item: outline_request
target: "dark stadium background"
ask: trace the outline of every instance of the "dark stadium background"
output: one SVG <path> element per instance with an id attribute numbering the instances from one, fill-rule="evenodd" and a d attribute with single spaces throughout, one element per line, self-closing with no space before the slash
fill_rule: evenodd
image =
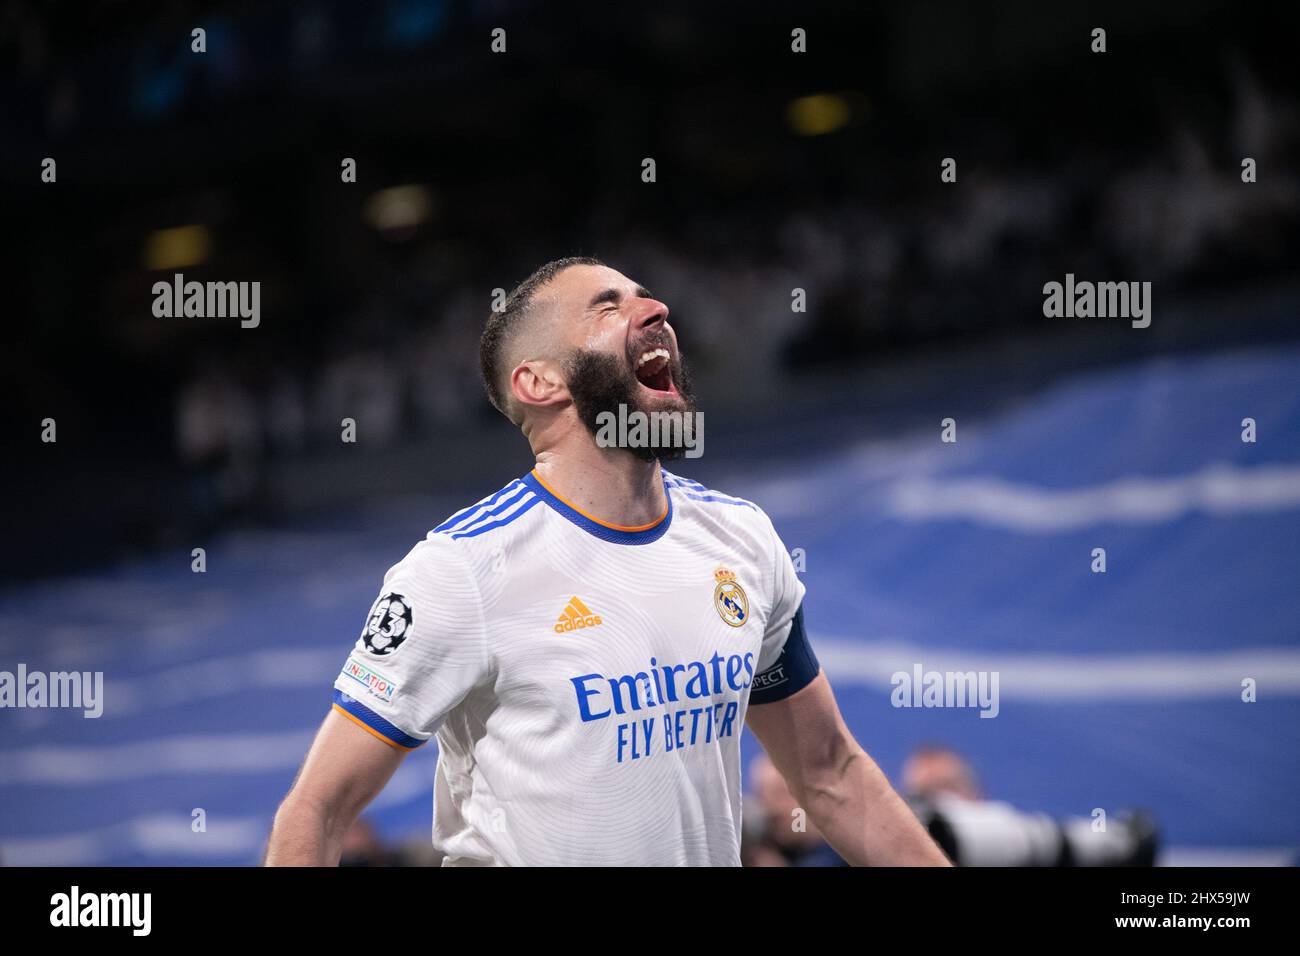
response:
<path id="1" fill-rule="evenodd" d="M 0 667 L 103 670 L 108 688 L 101 719 L 48 710 L 0 712 L 0 861 L 73 864 L 253 863 L 385 570 L 442 518 L 528 469 L 527 445 L 481 398 L 475 343 L 493 293 L 561 254 L 596 254 L 667 301 L 707 415 L 705 456 L 675 470 L 765 506 L 789 546 L 805 551 L 808 627 L 854 733 L 895 781 L 912 748 L 939 741 L 968 756 L 990 797 L 1060 818 L 1141 806 L 1160 824 L 1163 862 L 1290 862 L 1300 844 L 1294 797 L 1300 779 L 1300 125 L 1295 6 L 1139 2 L 1048 8 L 1034 2 L 734 5 L 477 2 L 79 4 L 0 0 L 0 175 L 6 243 L 0 363 L 5 399 Z M 1001 715 L 890 708 L 888 675 L 913 663 L 1002 671 Z M 188 279 L 262 282 L 262 321 L 154 318 L 151 284 L 180 270 Z M 1088 279 L 1154 283 L 1154 321 L 1043 318 L 1043 282 Z M 412 756 L 369 817 L 385 840 L 428 840 L 433 751 Z M 1258 679 L 1259 703 L 1239 701 L 1241 677 Z M 1091 549 L 1109 552 L 1107 575 L 1089 573 Z M 1108 53 L 1088 51 L 1094 26 L 1107 28 Z M 358 442 L 339 442 L 342 417 L 357 419 Z M 792 28 L 807 29 L 808 53 L 790 53 Z M 945 417 L 958 421 L 958 443 L 938 442 Z M 190 573 L 192 548 L 207 549 L 207 573 Z M 342 158 L 356 158 L 358 182 L 340 183 Z M 958 160 L 958 182 L 940 182 L 942 158 Z M 1240 182 L 1244 156 L 1258 161 L 1258 183 Z M 39 181 L 42 158 L 57 159 L 57 183 Z M 207 53 L 189 52 L 192 28 L 206 29 Z M 492 28 L 507 29 L 507 53 L 490 52 Z M 1258 420 L 1258 442 L 1240 441 L 1242 418 Z M 642 158 L 656 159 L 657 183 L 640 182 Z M 792 288 L 807 290 L 807 313 L 790 311 Z M 39 441 L 44 418 L 57 420 L 57 443 Z M 192 832 L 192 809 L 206 810 L 207 832 Z"/>

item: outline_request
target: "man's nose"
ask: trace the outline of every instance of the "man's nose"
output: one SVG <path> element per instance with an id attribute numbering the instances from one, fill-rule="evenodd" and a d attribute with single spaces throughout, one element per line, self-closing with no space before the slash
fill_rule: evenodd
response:
<path id="1" fill-rule="evenodd" d="M 665 304 L 657 300 L 648 299 L 641 302 L 641 310 L 638 314 L 636 321 L 637 328 L 642 331 L 650 330 L 665 324 L 670 310 Z"/>

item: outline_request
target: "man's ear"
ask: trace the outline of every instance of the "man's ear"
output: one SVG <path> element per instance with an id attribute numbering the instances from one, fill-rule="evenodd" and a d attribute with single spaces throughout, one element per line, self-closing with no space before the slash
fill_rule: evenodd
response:
<path id="1" fill-rule="evenodd" d="M 558 405 L 570 400 L 570 394 L 555 362 L 544 360 L 530 360 L 520 364 L 511 372 L 510 383 L 512 396 L 521 405 L 538 407 Z"/>

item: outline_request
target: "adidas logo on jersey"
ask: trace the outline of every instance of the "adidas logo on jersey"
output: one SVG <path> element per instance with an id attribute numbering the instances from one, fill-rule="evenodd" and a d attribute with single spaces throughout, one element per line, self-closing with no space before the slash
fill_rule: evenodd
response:
<path id="1" fill-rule="evenodd" d="M 584 628 L 597 626 L 602 623 L 601 617 L 593 614 L 577 596 L 573 596 L 554 626 L 555 633 L 564 633 Z"/>

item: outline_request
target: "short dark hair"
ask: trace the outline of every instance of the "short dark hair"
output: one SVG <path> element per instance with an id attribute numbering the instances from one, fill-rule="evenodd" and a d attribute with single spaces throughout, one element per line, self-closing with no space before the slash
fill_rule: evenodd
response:
<path id="1" fill-rule="evenodd" d="M 509 340 L 531 308 L 536 292 L 564 270 L 573 265 L 604 266 L 603 262 L 592 257 L 574 256 L 550 261 L 540 267 L 515 287 L 507 296 L 501 311 L 493 311 L 488 318 L 480 342 L 480 365 L 484 386 L 491 404 L 499 411 L 514 421 L 509 411 L 508 394 L 503 388 L 503 358 Z"/>

